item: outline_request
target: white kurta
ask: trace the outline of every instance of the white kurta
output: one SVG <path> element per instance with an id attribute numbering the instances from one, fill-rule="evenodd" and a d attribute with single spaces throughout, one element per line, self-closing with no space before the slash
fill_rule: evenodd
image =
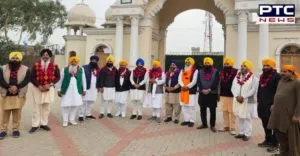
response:
<path id="1" fill-rule="evenodd" d="M 144 102 L 143 107 L 148 108 L 160 108 L 162 107 L 163 99 L 163 93 L 155 94 L 153 96 L 153 92 L 155 92 L 156 87 L 153 87 L 151 92 L 146 94 L 146 96 Z M 157 80 L 157 85 L 163 85 L 165 82 L 165 74 L 163 71 L 162 76 L 162 77 L 159 81 L 157 78 L 156 82 Z M 147 83 L 145 84 L 149 85 L 149 73 L 145 74 L 147 75 Z"/>
<path id="2" fill-rule="evenodd" d="M 237 79 L 235 76 L 235 80 L 234 78 L 232 88 L 231 90 L 234 96 L 233 103 L 233 112 L 235 115 L 236 116 L 240 118 L 257 118 L 257 103 L 250 103 L 248 102 L 248 98 L 252 96 L 256 99 L 256 95 L 258 87 L 258 80 L 253 74 L 245 83 L 242 87 L 237 83 Z M 237 96 L 241 96 L 244 98 L 244 102 L 241 104 L 238 102 L 237 102 L 236 98 Z"/>
<path id="3" fill-rule="evenodd" d="M 97 96 L 98 92 L 96 86 L 97 77 L 96 76 L 92 74 L 91 79 L 91 83 L 90 90 L 89 88 L 86 92 L 86 95 L 84 97 L 84 101 L 88 101 L 95 102 L 97 100 Z"/>
<path id="4" fill-rule="evenodd" d="M 65 94 L 61 99 L 61 107 L 65 107 L 80 106 L 83 104 L 83 99 L 82 95 L 79 94 L 77 86 L 77 81 L 75 77 L 71 77 L 70 83 L 68 88 Z M 61 78 L 59 82 L 57 84 L 58 91 L 61 91 L 62 82 L 64 78 L 64 70 L 62 70 L 61 73 Z M 82 71 L 82 77 L 83 91 L 86 91 L 86 80 L 83 68 Z"/>
<path id="5" fill-rule="evenodd" d="M 179 103 L 183 106 L 195 106 L 196 102 L 197 104 L 197 99 L 196 94 L 190 94 L 189 97 L 189 104 L 185 104 L 181 102 Z M 197 86 L 198 70 L 194 70 L 196 71 L 194 72 L 192 81 L 186 86 L 189 88 L 191 88 L 195 86 L 196 84 Z M 181 87 L 185 87 L 184 86 L 182 79 L 182 70 L 179 75 L 178 81 L 179 79 L 179 84 Z M 180 96 L 178 97 L 180 98 Z M 182 100 L 178 100 L 180 101 Z"/>
<path id="6" fill-rule="evenodd" d="M 144 100 L 145 92 L 145 90 L 131 89 L 130 92 L 130 99 L 134 101 L 140 101 Z M 139 83 L 140 86 L 144 85 L 146 83 L 147 79 L 147 72 L 144 79 L 144 80 Z M 131 84 L 135 84 L 134 80 L 133 79 L 133 72 L 131 72 L 130 78 Z"/>

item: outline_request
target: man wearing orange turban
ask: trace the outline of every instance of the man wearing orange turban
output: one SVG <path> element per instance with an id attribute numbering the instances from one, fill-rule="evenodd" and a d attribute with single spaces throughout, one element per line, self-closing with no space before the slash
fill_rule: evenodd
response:
<path id="1" fill-rule="evenodd" d="M 219 75 L 219 71 L 213 67 L 213 63 L 214 63 L 213 59 L 209 57 L 205 57 L 203 62 L 204 66 L 199 72 L 198 79 L 199 94 L 198 103 L 200 107 L 202 125 L 196 128 L 199 129 L 203 129 L 208 128 L 207 119 L 207 108 L 209 108 L 210 112 L 210 128 L 212 132 L 216 132 L 215 124 L 216 120 L 216 110 L 219 94 L 219 81 L 220 77 Z"/>
<path id="2" fill-rule="evenodd" d="M 131 86 L 130 79 L 131 71 L 127 68 L 128 64 L 129 63 L 125 60 L 121 60 L 119 63 L 119 68 L 116 77 L 116 97 L 117 113 L 114 115 L 117 117 L 122 116 L 120 117 L 125 118 L 126 114 L 126 109 L 127 99 L 129 95 L 129 91 Z"/>
<path id="3" fill-rule="evenodd" d="M 234 97 L 233 102 L 233 112 L 237 119 L 238 119 L 239 133 L 239 134 L 235 136 L 235 138 L 240 139 L 244 141 L 248 141 L 252 135 L 252 120 L 253 118 L 257 118 L 257 107 L 256 96 L 258 85 L 258 80 L 252 72 L 253 66 L 252 62 L 251 62 L 247 60 L 242 63 L 241 68 L 241 69 L 237 74 L 233 82 L 231 91 L 232 91 Z"/>
<path id="4" fill-rule="evenodd" d="M 224 126 L 223 132 L 228 132 L 228 130 L 231 134 L 232 135 L 236 135 L 236 119 L 234 114 L 233 113 L 233 95 L 231 91 L 232 83 L 237 73 L 237 69 L 233 68 L 234 62 L 235 61 L 231 58 L 226 58 L 224 59 L 223 68 L 220 75 L 221 82 L 220 85 L 220 92 L 221 100 L 223 104 L 222 110 L 223 112 Z"/>
<path id="5" fill-rule="evenodd" d="M 86 79 L 84 69 L 78 66 L 80 60 L 78 56 L 74 56 L 69 58 L 69 66 L 64 68 L 61 72 L 61 79 L 57 84 L 57 88 L 59 97 L 61 97 L 61 108 L 63 120 L 63 127 L 67 127 L 70 122 L 73 125 L 77 125 L 76 118 L 77 113 L 79 109 L 83 104 L 83 98 L 81 97 L 85 96 L 86 92 Z"/>
<path id="6" fill-rule="evenodd" d="M 297 78 L 296 68 L 292 65 L 284 65 L 281 72 L 282 79 L 279 81 L 271 110 L 271 114 L 268 125 L 268 129 L 274 129 L 277 140 L 278 139 L 280 146 L 280 155 L 285 156 L 300 156 L 300 114 L 300 82 Z"/>
<path id="7" fill-rule="evenodd" d="M 278 142 L 275 135 L 273 131 L 267 127 L 271 113 L 270 109 L 273 104 L 273 100 L 275 95 L 278 83 L 280 79 L 280 74 L 276 72 L 275 67 L 276 67 L 276 63 L 273 59 L 267 58 L 262 60 L 263 72 L 260 76 L 258 91 L 257 95 L 258 109 L 258 113 L 259 117 L 262 121 L 262 125 L 264 129 L 265 135 L 265 140 L 261 143 L 258 144 L 259 147 L 267 147 L 267 151 L 272 152 L 277 151 L 278 149 Z"/>
<path id="8" fill-rule="evenodd" d="M 0 134 L 0 140 L 7 136 L 9 121 L 12 115 L 12 136 L 15 138 L 19 137 L 20 135 L 19 129 L 20 125 L 22 108 L 26 100 L 25 96 L 27 92 L 28 85 L 30 78 L 30 73 L 28 67 L 22 65 L 23 56 L 21 52 L 11 52 L 9 55 L 9 63 L 0 68 L 0 93 L 2 97 L 0 104 L 2 106 L 1 113 L 2 119 L 0 125 L 1 129 Z"/>
<path id="9" fill-rule="evenodd" d="M 193 58 L 189 57 L 185 59 L 185 65 L 184 69 L 180 71 L 179 78 L 179 85 L 181 86 L 180 99 L 180 104 L 182 107 L 182 111 L 184 119 L 184 120 L 181 124 L 182 126 L 186 126 L 193 127 L 196 120 L 196 110 L 195 110 L 197 86 L 198 70 L 194 68 L 195 61 Z"/>

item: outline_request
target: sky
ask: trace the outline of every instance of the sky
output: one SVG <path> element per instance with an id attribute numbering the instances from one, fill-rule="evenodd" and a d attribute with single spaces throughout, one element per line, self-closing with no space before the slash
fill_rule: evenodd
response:
<path id="1" fill-rule="evenodd" d="M 204 23 L 205 11 L 201 10 L 188 10 L 176 16 L 173 23 L 168 27 L 167 40 L 167 53 L 174 52 L 190 52 L 192 47 L 200 47 L 201 51 L 203 51 L 204 43 L 203 45 L 204 39 L 204 33 L 205 27 Z M 86 2 L 96 14 L 97 19 L 96 24 L 97 27 L 104 23 L 105 19 L 105 13 L 109 6 L 114 3 L 115 0 L 84 0 L 85 4 Z M 213 41 L 212 46 L 213 51 L 220 52 L 224 51 L 224 34 L 221 26 L 218 22 L 214 20 L 213 25 Z M 57 29 L 51 37 L 50 36 L 49 42 L 52 44 L 59 44 L 63 45 L 64 43 L 62 36 L 66 34 L 66 30 L 62 29 Z M 60 0 L 62 4 L 66 6 L 67 11 L 76 4 L 81 2 L 83 0 Z"/>

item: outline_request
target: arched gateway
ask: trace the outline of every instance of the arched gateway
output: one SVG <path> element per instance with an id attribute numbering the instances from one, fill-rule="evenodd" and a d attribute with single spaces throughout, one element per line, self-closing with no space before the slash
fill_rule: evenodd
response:
<path id="1" fill-rule="evenodd" d="M 90 55 L 94 54 L 94 48 L 100 43 L 112 46 L 112 54 L 116 56 L 116 60 L 124 59 L 129 60 L 130 65 L 134 65 L 137 58 L 140 57 L 144 58 L 146 62 L 146 66 L 150 66 L 150 62 L 153 57 L 164 61 L 165 56 L 166 34 L 166 29 L 173 21 L 175 16 L 186 10 L 195 9 L 202 9 L 210 12 L 215 16 L 217 21 L 223 25 L 225 37 L 225 55 L 234 58 L 238 67 L 243 60 L 247 59 L 253 62 L 255 66 L 255 71 L 259 70 L 261 59 L 267 57 L 276 58 L 276 49 L 284 42 L 288 42 L 291 40 L 299 44 L 300 28 L 299 24 L 291 25 L 256 25 L 252 20 L 252 13 L 257 12 L 258 4 L 269 3 L 279 3 L 277 0 L 256 0 L 258 1 L 248 0 L 156 0 L 117 0 L 106 12 L 106 21 L 102 26 L 105 28 L 96 28 L 94 18 L 95 15 L 87 8 L 85 4 L 79 3 L 73 8 L 78 8 L 78 5 L 82 5 L 80 11 L 72 8 L 69 14 L 73 14 L 69 18 L 68 28 L 81 31 L 80 35 L 68 33 L 65 37 L 66 43 L 66 51 L 75 50 L 79 51 L 80 56 L 84 58 L 82 63 L 87 63 Z M 299 10 L 300 8 L 300 2 L 297 0 L 287 0 L 281 3 L 294 3 Z M 300 13 L 296 13 L 296 19 L 300 17 Z"/>

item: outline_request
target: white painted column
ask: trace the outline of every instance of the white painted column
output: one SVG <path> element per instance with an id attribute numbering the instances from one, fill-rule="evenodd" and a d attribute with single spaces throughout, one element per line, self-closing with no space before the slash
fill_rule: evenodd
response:
<path id="1" fill-rule="evenodd" d="M 131 16 L 131 36 L 130 53 L 130 66 L 133 67 L 135 66 L 135 63 L 138 58 L 138 52 L 139 44 L 138 40 L 139 36 L 139 18 L 140 20 L 139 16 Z"/>
<path id="2" fill-rule="evenodd" d="M 124 29 L 123 24 L 124 26 L 123 21 L 123 17 L 117 17 L 116 20 L 116 28 L 115 45 L 115 52 L 114 56 L 115 54 L 116 63 L 118 64 L 121 59 L 123 59 L 123 33 Z"/>
<path id="3" fill-rule="evenodd" d="M 259 27 L 259 53 L 258 66 L 260 70 L 262 67 L 262 59 L 269 57 L 268 55 L 269 51 L 269 25 L 267 24 L 260 24 Z"/>
<path id="4" fill-rule="evenodd" d="M 237 66 L 240 67 L 241 63 L 245 60 L 247 59 L 247 31 L 248 17 L 247 12 L 243 12 L 238 12 L 238 28 L 237 47 L 238 59 L 237 64 L 238 62 Z"/>

